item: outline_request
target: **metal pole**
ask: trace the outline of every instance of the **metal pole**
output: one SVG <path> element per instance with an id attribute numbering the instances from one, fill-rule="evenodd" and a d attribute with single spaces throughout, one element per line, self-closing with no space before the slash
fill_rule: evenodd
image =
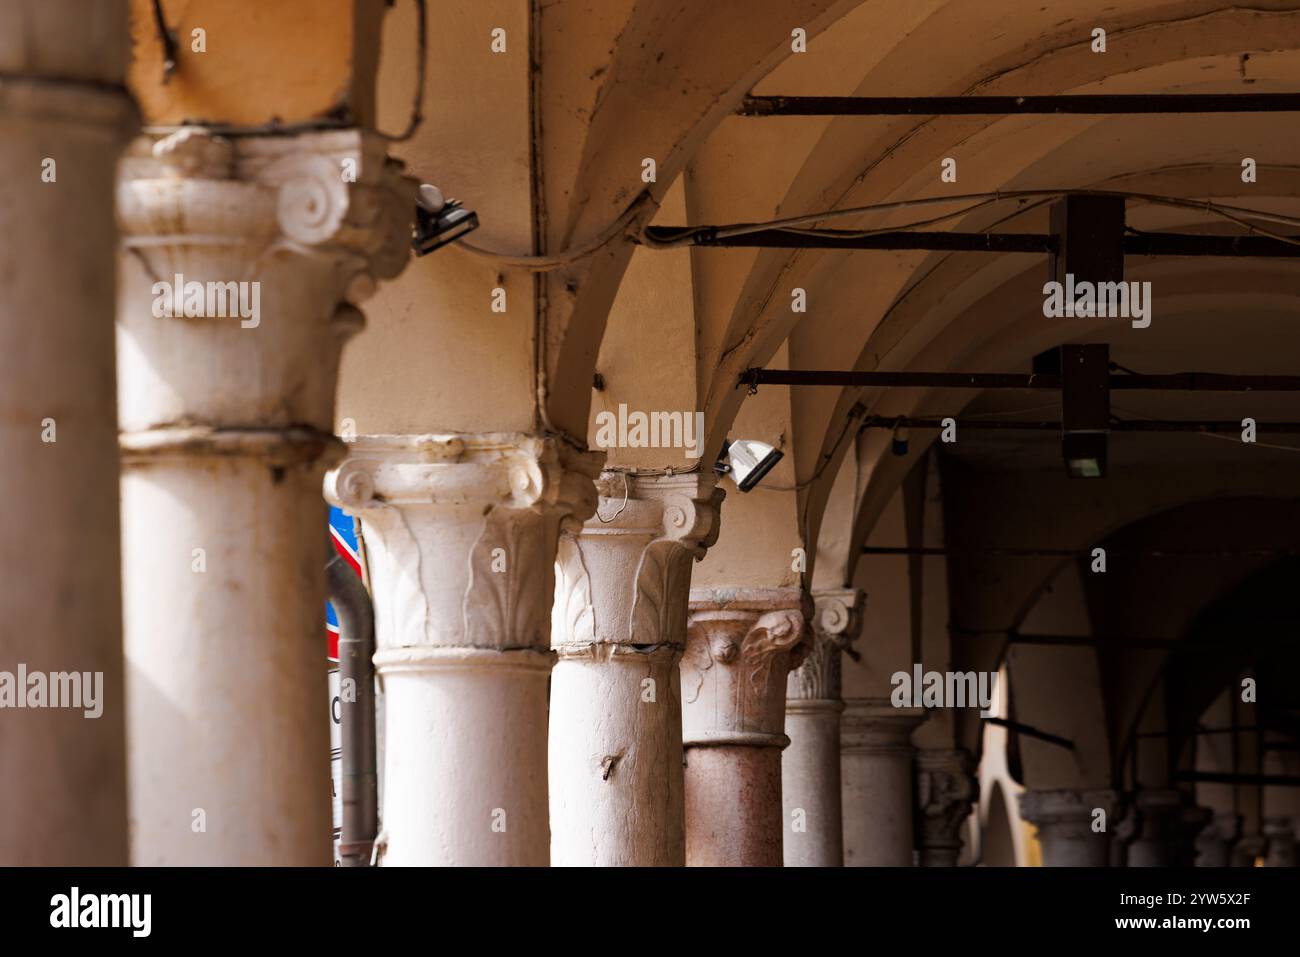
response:
<path id="1" fill-rule="evenodd" d="M 1070 114 L 1091 115 L 1280 112 L 1300 111 L 1300 93 L 1235 93 L 1181 94 L 1153 93 L 1149 94 L 1068 94 L 1021 96 L 938 96 L 904 97 L 804 96 L 746 96 L 737 111 L 737 115 L 755 117 L 778 116 L 899 116 Z"/>
<path id="2" fill-rule="evenodd" d="M 1056 253 L 1059 237 L 1050 234 L 896 231 L 865 234 L 859 231 L 826 228 L 808 229 L 772 228 L 724 236 L 716 234 L 737 224 L 702 226 L 652 226 L 645 229 L 645 237 L 657 244 L 675 243 L 703 247 L 868 250 L 1015 253 Z M 1244 258 L 1300 258 L 1300 238 L 1288 237 L 1284 240 L 1260 235 L 1226 236 L 1168 233 L 1125 235 L 1120 240 L 1124 255 Z"/>
<path id="3" fill-rule="evenodd" d="M 1062 377 L 1056 374 L 893 372 L 869 371 L 790 370 L 751 368 L 740 375 L 738 384 L 750 386 L 767 385 L 887 388 L 1009 389 L 1020 390 L 1061 390 Z M 1111 374 L 1108 379 L 1110 391 L 1273 392 L 1300 391 L 1300 375 L 1248 375 L 1190 372 L 1163 374 Z"/>
<path id="4" fill-rule="evenodd" d="M 1133 420 L 1111 422 L 1109 432 L 1222 433 L 1239 433 L 1243 427 L 1240 421 Z M 1043 421 L 1009 421 L 966 420 L 950 417 L 959 429 L 970 431 L 1020 430 L 1061 432 L 1061 422 Z M 882 417 L 871 416 L 863 420 L 861 428 L 893 429 L 899 427 L 940 430 L 946 427 L 942 418 Z M 1261 432 L 1289 434 L 1300 433 L 1300 422 L 1257 423 L 1257 429 Z"/>

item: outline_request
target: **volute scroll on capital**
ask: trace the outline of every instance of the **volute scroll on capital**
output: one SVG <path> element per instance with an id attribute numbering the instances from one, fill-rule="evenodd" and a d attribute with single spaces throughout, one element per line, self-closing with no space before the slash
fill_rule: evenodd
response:
<path id="1" fill-rule="evenodd" d="M 865 594 L 857 589 L 838 589 L 813 592 L 814 610 L 812 620 L 812 636 L 806 647 L 806 653 L 790 673 L 787 684 L 787 698 L 793 701 L 808 702 L 840 702 L 842 694 L 842 654 L 858 636 L 861 628 Z"/>
<path id="2" fill-rule="evenodd" d="M 580 451 L 553 437 L 511 433 L 362 436 L 350 443 L 348 459 L 326 476 L 325 497 L 333 504 L 350 511 L 389 506 L 415 505 L 478 506 L 530 511 L 562 510 L 562 527 L 577 527 L 595 511 L 595 494 L 592 481 L 603 459 L 602 453 Z"/>
<path id="3" fill-rule="evenodd" d="M 142 258 L 154 276 L 168 279 L 176 272 L 222 272 L 222 280 L 245 279 L 267 255 L 283 252 L 331 260 L 344 297 L 355 304 L 374 292 L 375 280 L 397 275 L 408 260 L 416 181 L 402 174 L 402 164 L 386 155 L 387 143 L 372 132 L 357 129 L 308 132 L 292 136 L 221 135 L 200 126 L 187 126 L 166 135 L 141 135 L 128 148 L 121 161 L 117 201 L 123 247 Z M 228 275 L 234 250 L 241 275 Z"/>
<path id="4" fill-rule="evenodd" d="M 809 638 L 806 594 L 796 587 L 765 589 L 691 589 L 687 647 L 681 666 L 687 736 L 691 743 L 737 743 L 736 734 L 757 733 L 767 735 L 771 743 L 784 746 L 783 725 L 786 679 L 792 661 Z"/>

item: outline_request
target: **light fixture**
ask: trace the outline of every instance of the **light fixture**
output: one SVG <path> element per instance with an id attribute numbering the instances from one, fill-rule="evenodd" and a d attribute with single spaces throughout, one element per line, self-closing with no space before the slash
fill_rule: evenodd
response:
<path id="1" fill-rule="evenodd" d="M 477 214 L 464 208 L 456 199 L 444 199 L 441 189 L 431 184 L 424 184 L 419 187 L 416 205 L 416 220 L 413 230 L 412 246 L 417 256 L 423 256 L 468 234 L 479 226 Z"/>
<path id="2" fill-rule="evenodd" d="M 768 473 L 783 456 L 782 452 L 771 445 L 755 440 L 726 440 L 714 468 L 718 474 L 730 476 L 741 492 L 749 492 Z"/>
<path id="3" fill-rule="evenodd" d="M 1105 478 L 1107 472 L 1107 451 L 1110 414 L 1109 385 L 1109 353 L 1107 344 L 1065 344 L 1058 351 L 1062 388 L 1062 454 L 1070 478 Z"/>
<path id="4" fill-rule="evenodd" d="M 905 425 L 896 425 L 894 429 L 891 441 L 891 451 L 894 456 L 902 457 L 907 456 L 909 452 L 910 431 Z"/>
<path id="5" fill-rule="evenodd" d="M 1101 478 L 1106 476 L 1107 468 L 1107 434 L 1094 432 L 1092 433 L 1064 433 L 1062 443 L 1063 456 L 1069 476 L 1073 478 Z"/>

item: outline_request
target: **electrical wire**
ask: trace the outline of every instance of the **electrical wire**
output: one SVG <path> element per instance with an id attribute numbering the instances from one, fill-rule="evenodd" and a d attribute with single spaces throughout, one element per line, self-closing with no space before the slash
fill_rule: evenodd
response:
<path id="1" fill-rule="evenodd" d="M 563 268 L 599 250 L 621 235 L 631 233 L 634 224 L 647 206 L 657 210 L 660 203 L 648 191 L 642 193 L 619 217 L 586 242 L 549 255 L 512 255 L 476 246 L 462 240 L 454 244 L 454 248 L 461 249 L 477 256 L 488 258 L 502 267 L 518 269 L 529 272 L 548 272 Z"/>

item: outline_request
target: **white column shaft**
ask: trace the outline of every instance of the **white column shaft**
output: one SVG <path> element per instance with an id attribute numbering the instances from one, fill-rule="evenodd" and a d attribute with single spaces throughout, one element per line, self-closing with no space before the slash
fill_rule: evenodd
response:
<path id="1" fill-rule="evenodd" d="M 326 484 L 330 500 L 361 516 L 375 602 L 377 641 L 376 666 L 384 692 L 385 749 L 380 862 L 385 866 L 545 866 L 549 860 L 547 733 L 547 683 L 552 667 L 549 608 L 554 592 L 554 562 L 561 525 L 579 522 L 593 510 L 599 456 L 578 451 L 555 438 L 509 433 L 360 437 Z"/>
<path id="2" fill-rule="evenodd" d="M 783 858 L 785 866 L 839 867 L 844 863 L 841 771 L 842 653 L 859 635 L 866 595 L 859 589 L 827 589 L 814 592 L 815 611 L 813 622 L 814 638 L 802 663 L 790 673 L 787 681 L 785 731 L 791 742 L 782 755 L 782 788 L 784 836 Z"/>
<path id="3" fill-rule="evenodd" d="M 552 683 L 549 747 L 553 865 L 679 866 L 685 861 L 681 682 L 677 665 L 686 643 L 687 604 L 692 563 L 716 537 L 718 508 L 722 495 L 710 477 L 697 474 L 646 476 L 607 473 L 599 480 L 600 505 L 580 533 L 561 536 L 553 617 L 553 643 L 558 655 Z"/>
<path id="4" fill-rule="evenodd" d="M 384 141 L 359 131 L 226 139 L 190 128 L 161 139 L 141 136 L 119 167 L 118 206 L 125 237 L 118 316 L 125 636 L 128 675 L 132 854 L 135 864 L 329 865 L 331 830 L 326 680 L 322 633 L 327 541 L 320 483 L 325 467 L 343 448 L 332 434 L 335 375 L 342 342 L 364 323 L 354 303 L 373 289 L 373 276 L 396 275 L 409 254 L 406 229 L 414 187 L 386 160 Z"/>
<path id="5" fill-rule="evenodd" d="M 121 79 L 127 47 L 125 2 L 106 0 L 94 14 L 67 0 L 12 0 L 7 22 L 26 27 L 0 48 L 0 377 L 4 382 L 0 431 L 0 493 L 8 508 L 4 565 L 0 580 L 0 669 L 10 680 L 0 724 L 0 865 L 122 865 L 127 862 L 125 757 L 113 325 L 116 232 L 112 215 L 115 160 L 136 117 L 125 91 L 110 90 Z M 17 685 L 22 667 L 29 676 L 72 675 L 96 704 L 92 707 L 37 707 L 30 678 Z M 84 85 L 69 77 L 84 70 Z"/>

